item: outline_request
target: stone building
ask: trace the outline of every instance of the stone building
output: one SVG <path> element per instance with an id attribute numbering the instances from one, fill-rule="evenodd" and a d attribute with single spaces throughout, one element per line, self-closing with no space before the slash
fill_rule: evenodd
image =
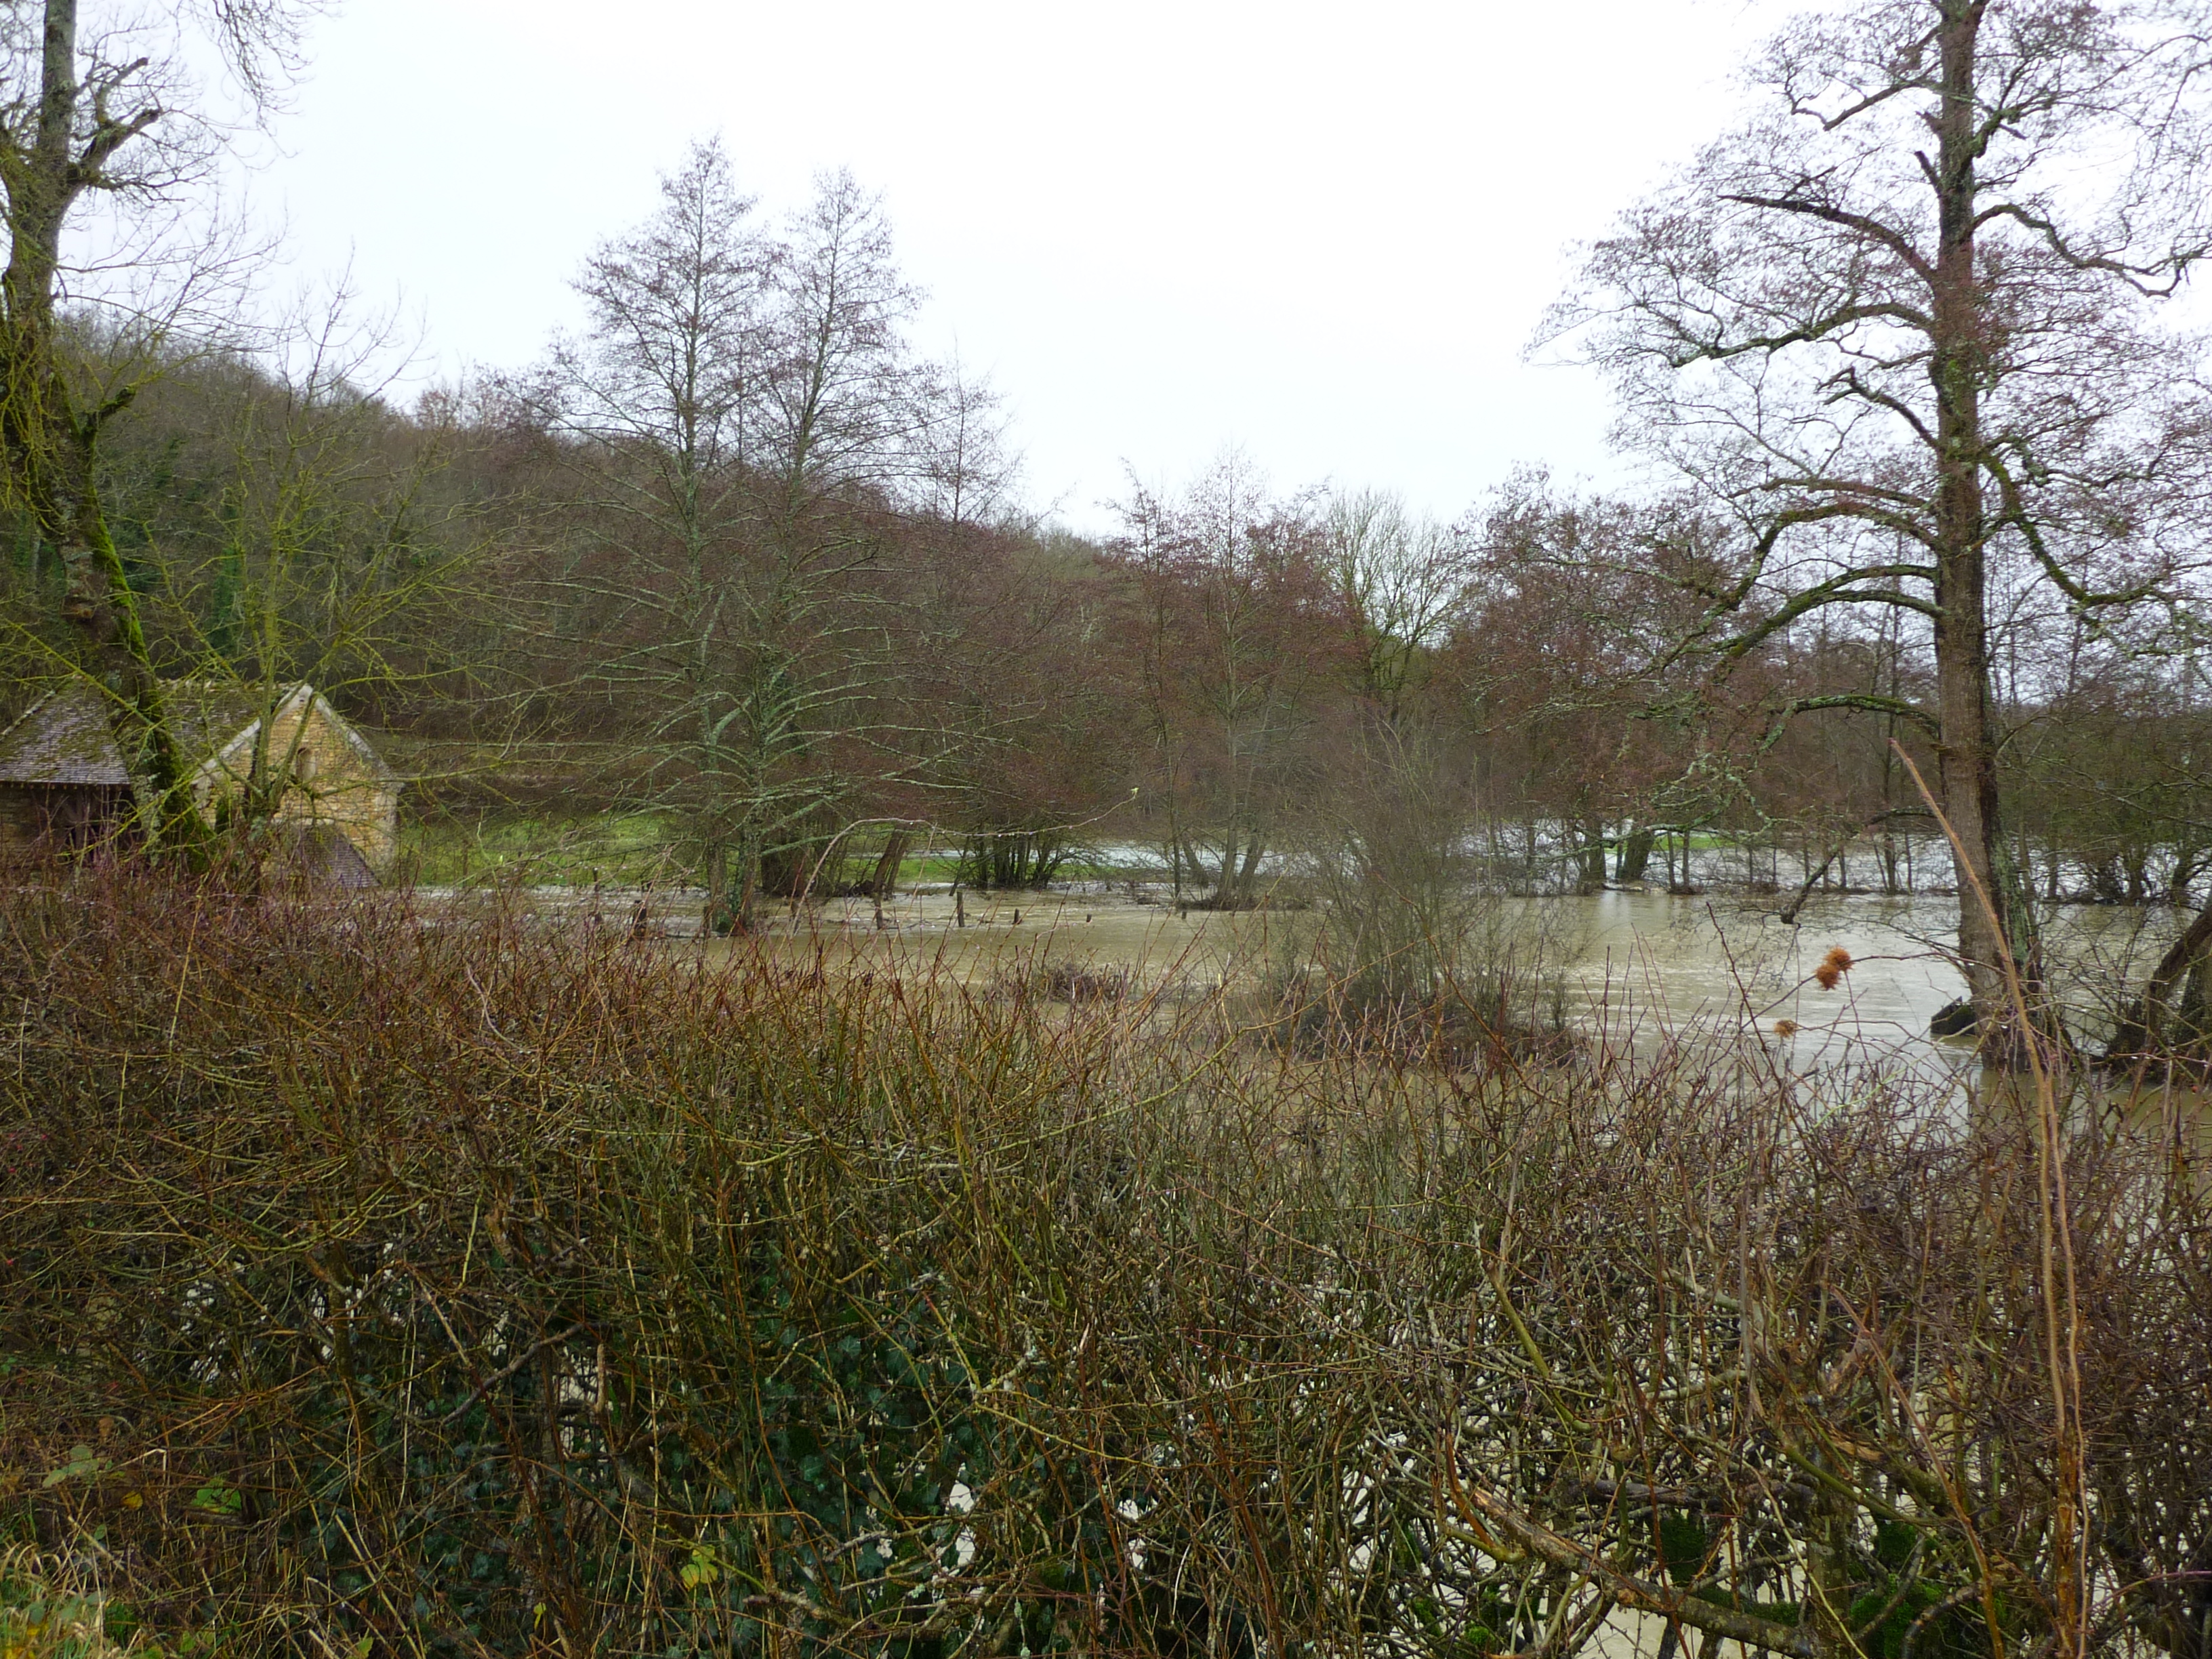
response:
<path id="1" fill-rule="evenodd" d="M 312 687 L 301 683 L 274 690 L 208 682 L 171 681 L 163 689 L 194 807 L 211 828 L 222 822 L 252 780 L 283 781 L 271 818 L 311 877 L 343 884 L 363 884 L 389 866 L 396 849 L 398 781 L 367 740 Z M 96 685 L 80 680 L 43 697 L 0 734 L 0 850 L 41 846 L 79 849 L 124 831 L 133 797 L 143 783 L 118 737 L 118 713 L 113 699 Z"/>

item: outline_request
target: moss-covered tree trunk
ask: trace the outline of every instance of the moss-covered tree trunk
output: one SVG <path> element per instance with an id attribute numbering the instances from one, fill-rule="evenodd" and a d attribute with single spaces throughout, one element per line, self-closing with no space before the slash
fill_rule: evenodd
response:
<path id="1" fill-rule="evenodd" d="M 88 190 L 107 187 L 103 170 L 117 149 L 160 119 L 162 111 L 151 104 L 128 116 L 115 113 L 104 90 L 94 93 L 88 112 L 78 75 L 78 0 L 47 0 L 41 16 L 39 101 L 29 134 L 4 144 L 9 257 L 0 283 L 0 451 L 5 457 L 7 493 L 28 514 L 40 538 L 56 550 L 67 576 L 61 611 L 80 636 L 83 665 L 116 693 L 125 756 L 134 762 L 142 828 L 149 842 L 163 839 L 173 822 L 185 821 L 182 764 L 134 592 L 105 519 L 97 479 L 98 445 L 105 424 L 130 404 L 137 388 L 125 385 L 83 406 L 62 365 L 55 307 L 63 230 L 73 206 Z"/>

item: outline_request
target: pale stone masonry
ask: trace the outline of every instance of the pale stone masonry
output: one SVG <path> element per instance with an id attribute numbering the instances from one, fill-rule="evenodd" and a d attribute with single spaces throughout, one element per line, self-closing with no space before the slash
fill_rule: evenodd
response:
<path id="1" fill-rule="evenodd" d="M 287 689 L 265 721 L 257 715 L 194 769 L 191 787 L 196 807 L 209 823 L 216 822 L 220 803 L 237 798 L 260 764 L 266 775 L 288 779 L 275 816 L 280 822 L 333 827 L 346 836 L 374 872 L 387 870 L 397 851 L 398 781 L 371 744 L 312 687 L 301 683 Z"/>

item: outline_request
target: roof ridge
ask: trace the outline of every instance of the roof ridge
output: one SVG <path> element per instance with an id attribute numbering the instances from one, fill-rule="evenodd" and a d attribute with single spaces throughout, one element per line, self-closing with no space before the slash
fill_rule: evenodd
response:
<path id="1" fill-rule="evenodd" d="M 62 688 L 58 687 L 43 692 L 30 703 L 12 720 L 0 729 L 0 744 L 3 744 L 8 737 L 40 709 L 61 693 Z"/>

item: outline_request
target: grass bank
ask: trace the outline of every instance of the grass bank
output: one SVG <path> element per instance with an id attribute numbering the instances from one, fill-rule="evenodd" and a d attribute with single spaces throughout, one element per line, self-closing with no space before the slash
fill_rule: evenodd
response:
<path id="1" fill-rule="evenodd" d="M 1391 1654 L 1463 1659 L 1685 1631 L 1797 1656 L 2154 1650 L 2193 1659 L 2212 1589 L 2212 1241 L 2196 1171 L 2169 1146 L 2080 1125 L 2055 1213 L 2021 1115 L 2000 1100 L 1955 1116 L 1879 1078 L 1794 1079 L 1759 1050 L 1576 1048 L 1543 1066 L 1455 1042 L 1448 1066 L 1409 1044 L 1285 1046 L 1220 999 L 1057 1000 L 1050 983 L 968 987 L 924 973 L 827 974 L 740 950 L 713 963 L 487 912 L 469 927 L 426 925 L 401 903 L 244 902 L 128 872 L 88 871 L 70 886 L 0 896 L 7 1079 L 0 1095 L 0 1482 L 8 1539 L 97 1578 L 143 1646 L 259 1654 Z M 2069 1222 L 2070 1283 L 2053 1288 L 2051 1215 Z"/>
<path id="2" fill-rule="evenodd" d="M 506 808 L 475 810 L 449 807 L 410 818 L 401 827 L 398 880 L 440 887 L 513 881 L 546 885 L 630 887 L 696 885 L 697 848 L 685 839 L 680 822 L 667 813 L 615 810 L 570 812 Z M 896 886 L 951 884 L 962 877 L 963 866 L 957 848 L 942 848 L 908 852 L 898 863 Z M 1151 871 L 1091 855 L 1070 855 L 1055 866 L 1055 878 L 1060 882 L 1114 880 Z M 881 831 L 849 837 L 840 843 L 847 854 L 830 882 L 855 879 L 873 867 L 884 842 Z"/>

